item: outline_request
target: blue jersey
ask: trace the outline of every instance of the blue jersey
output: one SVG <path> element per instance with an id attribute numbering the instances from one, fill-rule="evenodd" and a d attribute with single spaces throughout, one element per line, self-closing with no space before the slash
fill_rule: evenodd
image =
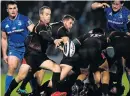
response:
<path id="1" fill-rule="evenodd" d="M 23 48 L 19 50 L 21 51 L 25 51 L 24 47 L 24 43 L 25 39 L 29 32 L 27 28 L 28 26 L 32 24 L 31 20 L 26 16 L 19 14 L 18 14 L 16 18 L 13 20 L 12 20 L 8 17 L 3 20 L 1 24 L 1 30 L 4 32 L 6 32 L 8 39 L 8 44 L 10 49 L 10 47 L 13 48 Z"/>
<path id="2" fill-rule="evenodd" d="M 107 20 L 107 28 L 109 32 L 113 31 L 128 32 L 128 30 L 127 25 L 129 21 L 130 23 L 130 9 L 129 11 L 126 7 L 122 7 L 122 9 L 121 9 L 116 13 L 114 15 L 111 7 L 107 7 L 109 8 L 105 8 L 104 10 L 106 14 L 105 13 Z"/>

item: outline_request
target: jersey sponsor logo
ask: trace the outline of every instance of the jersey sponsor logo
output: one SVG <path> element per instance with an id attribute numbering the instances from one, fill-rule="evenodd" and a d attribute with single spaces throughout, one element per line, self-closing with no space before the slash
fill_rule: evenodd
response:
<path id="1" fill-rule="evenodd" d="M 25 30 L 23 29 L 19 29 L 17 30 L 9 31 L 8 34 L 16 32 L 21 32 Z"/>
<path id="2" fill-rule="evenodd" d="M 9 27 L 8 23 L 5 27 L 5 28 L 9 28 Z"/>
<path id="3" fill-rule="evenodd" d="M 99 34 L 90 34 L 90 37 L 101 37 L 103 35 Z"/>
<path id="4" fill-rule="evenodd" d="M 11 28 L 14 30 L 17 28 L 15 27 Z"/>
<path id="5" fill-rule="evenodd" d="M 109 23 L 118 24 L 123 24 L 123 22 L 118 22 L 110 20 L 108 20 Z"/>

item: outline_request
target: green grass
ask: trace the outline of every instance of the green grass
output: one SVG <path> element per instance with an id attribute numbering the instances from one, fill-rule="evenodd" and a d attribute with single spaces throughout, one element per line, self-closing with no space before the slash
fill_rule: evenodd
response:
<path id="1" fill-rule="evenodd" d="M 5 88 L 5 77 L 6 75 L 5 74 L 1 74 L 1 82 L 0 80 L 1 84 L 1 95 L 0 96 L 4 96 Z M 46 72 L 45 75 L 43 82 L 43 83 L 51 78 L 52 73 L 50 72 Z M 11 96 L 20 96 L 20 95 L 16 93 L 16 91 L 19 87 L 21 84 L 18 84 L 20 85 L 16 88 L 15 89 L 12 93 Z M 30 92 L 31 92 L 30 84 L 28 83 L 26 87 L 27 91 Z"/>
<path id="2" fill-rule="evenodd" d="M 129 82 L 126 76 L 126 72 L 125 74 L 124 72 L 122 80 L 122 84 L 125 86 L 125 90 L 123 96 L 127 96 L 126 95 L 129 90 L 130 86 L 129 87 Z M 4 92 L 5 88 L 4 85 L 5 87 L 5 74 L 2 74 L 1 77 L 1 82 L 0 80 L 1 84 L 1 95 L 0 96 L 4 96 Z M 43 83 L 49 79 L 51 78 L 52 73 L 50 72 L 46 72 L 43 82 Z M 17 90 L 19 86 L 12 92 L 11 96 L 20 96 L 16 93 L 16 89 Z M 31 92 L 31 89 L 29 84 L 28 83 L 26 88 L 28 92 Z M 19 85 L 20 85 L 20 84 L 19 83 Z"/>

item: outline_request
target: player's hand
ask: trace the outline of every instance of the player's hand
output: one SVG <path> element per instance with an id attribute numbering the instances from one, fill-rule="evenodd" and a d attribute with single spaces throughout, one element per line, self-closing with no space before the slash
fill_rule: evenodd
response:
<path id="1" fill-rule="evenodd" d="M 61 39 L 56 39 L 55 38 L 54 43 L 56 47 L 60 46 L 60 45 L 63 40 Z"/>
<path id="2" fill-rule="evenodd" d="M 101 5 L 101 9 L 102 8 L 110 7 L 110 5 L 106 3 L 101 3 L 100 7 Z"/>
<path id="3" fill-rule="evenodd" d="M 8 56 L 6 54 L 3 58 L 3 60 L 6 62 L 4 63 L 8 63 Z"/>
<path id="4" fill-rule="evenodd" d="M 125 33 L 130 36 L 130 32 Z"/>

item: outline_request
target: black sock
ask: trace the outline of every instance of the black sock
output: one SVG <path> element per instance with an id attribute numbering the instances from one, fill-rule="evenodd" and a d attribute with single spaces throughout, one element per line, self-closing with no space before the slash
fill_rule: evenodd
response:
<path id="1" fill-rule="evenodd" d="M 53 92 L 57 91 L 57 87 L 58 83 L 60 80 L 60 72 L 55 73 L 57 72 L 53 72 L 52 81 L 52 86 Z"/>
<path id="2" fill-rule="evenodd" d="M 46 89 L 47 88 L 50 81 L 49 79 L 48 81 L 46 81 L 42 86 L 41 85 L 39 90 L 40 92 Z"/>
<path id="3" fill-rule="evenodd" d="M 20 87 L 20 89 L 24 90 L 28 82 L 32 79 L 34 74 L 31 72 L 29 72 L 25 79 L 23 81 Z"/>
<path id="4" fill-rule="evenodd" d="M 102 93 L 104 94 L 108 94 L 108 84 L 102 84 L 101 89 Z"/>
<path id="5" fill-rule="evenodd" d="M 76 80 L 76 82 L 75 82 L 78 86 L 79 87 L 79 91 L 81 91 L 83 88 L 84 83 L 80 80 Z"/>
<path id="6" fill-rule="evenodd" d="M 18 86 L 18 84 L 15 79 L 13 79 L 6 93 L 5 92 L 5 96 L 10 96 L 11 92 Z"/>

